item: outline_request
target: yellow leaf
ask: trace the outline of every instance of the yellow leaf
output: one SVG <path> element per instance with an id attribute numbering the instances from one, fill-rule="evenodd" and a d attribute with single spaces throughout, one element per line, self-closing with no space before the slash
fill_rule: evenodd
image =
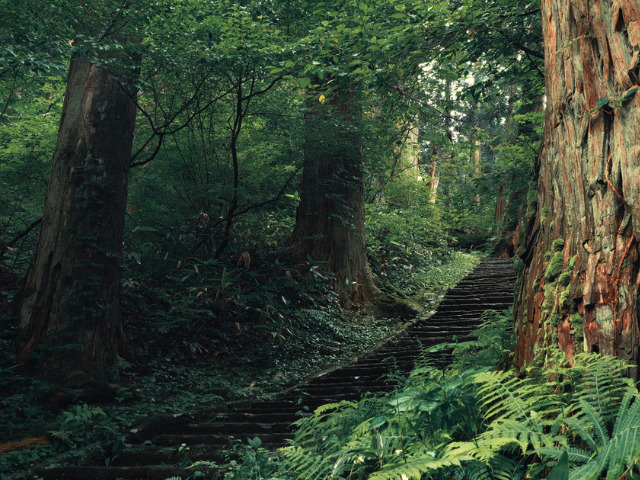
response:
<path id="1" fill-rule="evenodd" d="M 320 95 L 319 99 L 318 99 L 320 103 L 323 103 L 324 104 L 326 99 L 325 95 Z"/>

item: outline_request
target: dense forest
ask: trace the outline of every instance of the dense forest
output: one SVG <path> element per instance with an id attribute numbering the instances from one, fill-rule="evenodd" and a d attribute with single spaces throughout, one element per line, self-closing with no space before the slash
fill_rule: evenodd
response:
<path id="1" fill-rule="evenodd" d="M 278 449 L 232 438 L 221 456 L 195 455 L 185 443 L 172 445 L 180 472 L 170 478 L 260 479 L 640 479 L 640 402 L 637 388 L 640 335 L 640 0 L 568 0 L 251 0 L 0 0 L 0 433 L 0 478 L 113 478 L 107 470 L 130 446 L 130 433 L 152 424 L 160 430 L 175 417 L 278 396 L 293 386 L 378 347 L 421 317 L 426 323 L 446 292 L 476 267 L 481 257 L 512 258 L 517 277 L 513 309 L 486 312 L 473 338 L 456 339 L 418 354 L 410 376 L 388 374 L 389 390 L 301 412 L 287 444 Z M 80 465 L 104 466 L 78 477 L 54 468 Z M 427 355 L 450 354 L 450 365 L 438 368 Z M 143 471 L 121 478 L 169 478 L 160 472 Z"/>

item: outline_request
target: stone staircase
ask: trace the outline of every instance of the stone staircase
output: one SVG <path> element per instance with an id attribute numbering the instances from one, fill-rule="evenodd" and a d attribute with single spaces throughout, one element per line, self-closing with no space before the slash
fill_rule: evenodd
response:
<path id="1" fill-rule="evenodd" d="M 417 318 L 403 331 L 372 352 L 361 357 L 353 363 L 328 372 L 292 389 L 275 400 L 228 405 L 225 410 L 171 418 L 153 427 L 130 433 L 127 438 L 127 449 L 109 466 L 82 466 L 42 469 L 36 473 L 43 479 L 111 480 L 122 479 L 164 480 L 170 477 L 190 478 L 196 470 L 181 468 L 194 461 L 219 459 L 222 451 L 230 447 L 232 439 L 243 442 L 256 437 L 260 438 L 263 446 L 270 448 L 281 446 L 292 436 L 291 423 L 323 404 L 345 400 L 359 400 L 363 394 L 391 391 L 394 385 L 385 383 L 384 378 L 392 371 L 397 375 L 408 375 L 421 349 L 466 336 L 479 325 L 482 312 L 489 309 L 501 311 L 512 305 L 515 277 L 511 260 L 486 258 L 482 260 L 476 269 L 445 295 L 434 315 Z M 436 366 L 445 367 L 452 358 L 446 351 L 431 357 Z M 183 443 L 189 450 L 177 451 Z M 206 474 L 208 467 L 196 468 Z"/>

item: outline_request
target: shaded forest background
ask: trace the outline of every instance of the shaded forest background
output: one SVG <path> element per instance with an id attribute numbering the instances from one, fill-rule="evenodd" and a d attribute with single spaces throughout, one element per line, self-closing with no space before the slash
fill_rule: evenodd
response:
<path id="1" fill-rule="evenodd" d="M 2 259 L 4 282 L 18 284 L 31 262 L 32 269 L 16 307 L 22 328 L 19 358 L 44 367 L 34 347 L 59 353 L 64 342 L 81 343 L 89 324 L 111 325 L 87 351 L 101 350 L 92 377 L 101 377 L 131 345 L 120 331 L 119 278 L 131 309 L 152 305 L 167 318 L 163 329 L 170 332 L 182 318 L 181 333 L 203 318 L 243 330 L 242 310 L 268 334 L 281 339 L 290 302 L 287 284 L 313 275 L 326 279 L 342 307 L 357 311 L 376 296 L 381 308 L 420 303 L 408 298 L 434 281 L 433 272 L 451 260 L 454 249 L 475 249 L 510 257 L 517 248 L 517 219 L 523 212 L 541 132 L 542 74 L 538 7 L 527 3 L 397 4 L 393 2 L 178 2 L 110 2 L 89 12 L 82 2 L 55 7 L 35 2 L 23 4 L 5 2 L 12 21 L 3 25 L 3 34 L 10 42 L 3 52 L 2 89 Z M 125 171 L 122 207 L 113 214 L 104 206 L 116 198 L 99 179 L 115 175 L 90 165 L 94 146 L 128 143 L 91 118 L 79 127 L 59 126 L 66 89 L 69 113 L 83 104 L 69 93 L 83 65 L 93 65 L 112 73 L 100 87 L 113 89 L 89 114 L 100 116 L 106 107 L 122 120 L 125 108 L 136 110 L 132 154 L 108 153 Z M 61 243 L 70 245 L 58 275 L 74 277 L 71 287 L 58 287 L 45 253 Z M 50 364 L 64 379 L 75 365 L 93 362 L 62 352 Z M 81 190 L 63 182 L 86 170 Z M 110 105 L 120 90 L 128 95 L 129 107 Z M 41 235 L 40 255 L 31 261 L 40 225 L 48 227 Z M 89 144 L 88 154 L 73 150 L 76 137 Z M 66 319 L 73 310 L 87 312 L 72 326 Z M 76 83 L 97 97 L 93 79 Z M 40 223 L 47 182 L 50 190 L 44 224 Z M 402 270 L 418 275 L 418 281 L 403 279 Z M 106 248 L 103 261 L 88 252 Z M 124 316 L 146 316 L 143 308 Z M 209 339 L 202 348 L 217 351 Z M 170 318 L 177 307 L 183 314 Z"/>

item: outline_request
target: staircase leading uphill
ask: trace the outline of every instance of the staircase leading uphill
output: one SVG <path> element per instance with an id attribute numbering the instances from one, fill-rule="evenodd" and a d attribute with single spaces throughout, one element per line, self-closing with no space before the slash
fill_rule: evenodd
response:
<path id="1" fill-rule="evenodd" d="M 151 428 L 132 433 L 127 437 L 128 447 L 110 466 L 83 466 L 51 468 L 37 472 L 43 479 L 76 479 L 80 480 L 101 479 L 166 479 L 170 477 L 188 478 L 194 475 L 194 469 L 185 470 L 179 467 L 184 454 L 178 452 L 178 446 L 187 444 L 189 461 L 219 459 L 222 451 L 230 447 L 230 437 L 244 442 L 257 436 L 266 448 L 282 446 L 287 439 L 292 437 L 291 424 L 304 412 L 311 411 L 322 404 L 344 400 L 358 400 L 364 393 L 390 391 L 392 387 L 384 382 L 383 378 L 392 368 L 400 374 L 408 374 L 422 348 L 464 337 L 479 326 L 482 312 L 489 309 L 501 311 L 512 305 L 515 278 L 511 260 L 486 258 L 482 260 L 476 269 L 445 295 L 435 314 L 416 320 L 400 334 L 372 353 L 363 356 L 350 365 L 333 370 L 291 390 L 276 400 L 231 405 L 224 411 L 201 413 L 195 417 L 181 416 Z M 431 359 L 436 366 L 446 366 L 451 360 L 450 354 L 441 351 Z"/>

